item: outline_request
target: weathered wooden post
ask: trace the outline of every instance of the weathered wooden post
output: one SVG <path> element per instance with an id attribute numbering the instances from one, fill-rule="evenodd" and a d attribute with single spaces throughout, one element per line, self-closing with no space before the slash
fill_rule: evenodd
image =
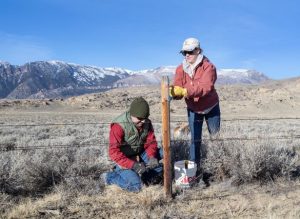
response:
<path id="1" fill-rule="evenodd" d="M 162 111 L 162 141 L 164 157 L 163 161 L 164 165 L 164 184 L 165 196 L 169 198 L 173 197 L 172 196 L 172 173 L 171 164 L 170 143 L 170 111 L 169 90 L 169 79 L 166 75 L 162 77 L 161 85 L 161 89 Z"/>

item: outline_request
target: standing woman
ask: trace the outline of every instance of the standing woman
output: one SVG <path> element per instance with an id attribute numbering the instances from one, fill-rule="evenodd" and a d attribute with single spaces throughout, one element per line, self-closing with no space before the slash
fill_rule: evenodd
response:
<path id="1" fill-rule="evenodd" d="M 199 168 L 201 155 L 201 144 L 203 119 L 205 119 L 209 132 L 212 136 L 220 131 L 220 115 L 219 98 L 214 85 L 217 79 L 216 68 L 202 53 L 198 39 L 194 38 L 187 38 L 184 42 L 180 52 L 184 57 L 183 62 L 177 68 L 173 84 L 170 88 L 170 95 L 176 100 L 184 98 L 187 105 L 188 120 L 191 133 L 190 156 L 190 160 L 196 162 Z"/>

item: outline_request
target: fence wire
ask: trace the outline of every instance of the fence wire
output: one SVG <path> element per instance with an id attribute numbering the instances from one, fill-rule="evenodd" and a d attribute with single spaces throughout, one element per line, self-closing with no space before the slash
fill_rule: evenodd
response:
<path id="1" fill-rule="evenodd" d="M 109 125 L 113 122 L 84 122 L 80 123 L 47 123 L 27 124 L 1 124 L 0 122 L 0 127 L 22 127 L 41 126 L 67 126 L 86 125 Z M 242 121 L 263 121 L 282 120 L 300 120 L 300 118 L 298 117 L 279 117 L 277 118 L 246 118 L 226 119 L 221 119 L 221 122 Z M 173 120 L 169 122 L 172 123 L 187 123 L 187 120 Z M 152 121 L 151 123 L 154 124 L 161 124 L 161 121 L 159 122 Z M 202 122 L 206 120 L 204 119 L 202 120 L 197 120 L 198 122 Z"/>
<path id="2" fill-rule="evenodd" d="M 87 143 L 64 144 L 50 145 L 35 145 L 17 146 L 13 143 L 4 144 L 0 144 L 0 152 L 21 150 L 24 151 L 32 150 L 51 149 L 75 148 L 98 147 L 107 147 L 111 144 L 107 141 L 99 141 L 101 142 Z M 199 141 L 242 141 L 251 141 L 267 139 L 269 140 L 280 139 L 300 139 L 300 135 L 288 135 L 284 136 L 280 136 L 264 137 L 260 136 L 254 137 L 248 138 L 250 137 L 242 137 L 220 138 L 203 138 Z M 99 126 L 108 125 L 112 122 L 83 122 L 81 123 L 54 123 L 32 124 L 0 124 L 0 127 L 25 127 L 46 126 L 68 126 L 91 125 L 95 125 Z M 299 120 L 300 118 L 296 117 L 280 117 L 278 118 L 251 118 L 229 119 L 222 119 L 222 122 L 239 121 L 263 121 L 270 120 L 268 121 L 277 120 Z M 176 139 L 170 139 L 171 146 L 177 142 L 188 142 L 192 143 L 192 141 L 183 139 L 174 140 Z M 173 120 L 169 123 L 187 123 L 186 121 L 182 120 Z M 158 144 L 162 145 L 162 141 L 157 141 Z M 160 122 L 158 123 L 152 122 L 152 124 L 161 124 Z M 203 122 L 203 120 L 198 120 L 198 122 Z M 197 143 L 197 141 L 194 142 Z"/>
<path id="3" fill-rule="evenodd" d="M 0 144 L 0 152 L 15 151 L 21 150 L 22 151 L 38 150 L 45 149 L 43 150 L 61 149 L 65 149 L 67 148 L 74 149 L 92 147 L 100 147 L 98 148 L 111 146 L 114 144 L 112 144 L 108 141 L 102 141 L 100 142 L 92 143 L 72 144 L 68 144 L 46 145 L 35 145 L 17 146 L 10 144 Z M 246 141 L 267 140 L 281 140 L 300 139 L 300 135 L 291 135 L 289 136 L 282 136 L 262 137 L 260 136 L 248 138 L 240 138 L 236 137 L 230 138 L 204 138 L 198 141 L 193 141 L 184 139 L 180 139 L 176 140 L 172 139 L 170 141 L 170 147 L 172 147 L 172 145 L 176 145 L 176 143 L 180 143 L 184 142 L 189 143 L 195 143 L 208 141 L 215 142 L 236 141 Z M 157 141 L 153 142 L 147 142 L 147 144 L 158 143 L 156 144 L 161 145 L 164 143 L 161 141 Z M 124 144 L 116 143 L 116 145 L 125 145 L 125 142 Z M 136 146 L 138 145 L 133 145 Z"/>

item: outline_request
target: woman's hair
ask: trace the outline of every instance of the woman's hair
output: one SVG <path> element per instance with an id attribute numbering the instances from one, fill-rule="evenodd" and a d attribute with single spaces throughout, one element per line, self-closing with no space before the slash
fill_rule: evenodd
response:
<path id="1" fill-rule="evenodd" d="M 199 46 L 198 48 L 200 52 L 199 54 L 202 54 L 203 50 L 203 48 L 202 50 Z"/>

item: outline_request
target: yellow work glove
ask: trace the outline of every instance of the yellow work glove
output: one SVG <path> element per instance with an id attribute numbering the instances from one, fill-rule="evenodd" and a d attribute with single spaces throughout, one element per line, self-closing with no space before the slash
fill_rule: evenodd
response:
<path id="1" fill-rule="evenodd" d="M 170 86 L 170 96 L 173 97 L 186 97 L 187 95 L 187 89 L 185 88 L 183 88 L 179 86 Z"/>

